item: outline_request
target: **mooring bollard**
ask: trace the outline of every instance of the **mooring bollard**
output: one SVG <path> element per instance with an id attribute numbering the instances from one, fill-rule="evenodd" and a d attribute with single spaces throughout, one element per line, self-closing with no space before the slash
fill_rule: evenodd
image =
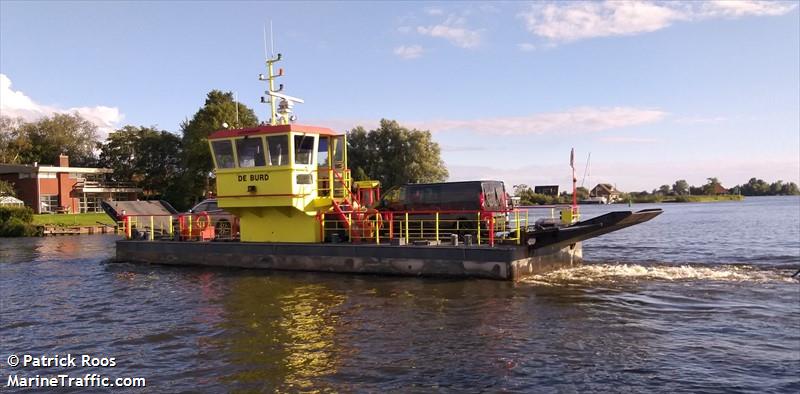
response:
<path id="1" fill-rule="evenodd" d="M 473 243 L 473 238 L 472 234 L 465 234 L 464 237 L 464 245 L 467 246 L 471 246 Z"/>
<path id="2" fill-rule="evenodd" d="M 451 240 L 451 244 L 454 246 L 458 246 L 458 235 L 456 234 L 451 234 L 450 236 Z"/>

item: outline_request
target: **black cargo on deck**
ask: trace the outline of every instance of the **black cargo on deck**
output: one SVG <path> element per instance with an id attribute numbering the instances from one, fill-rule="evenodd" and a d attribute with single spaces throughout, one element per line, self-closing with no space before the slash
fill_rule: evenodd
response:
<path id="1" fill-rule="evenodd" d="M 473 233 L 477 226 L 477 211 L 506 211 L 510 209 L 508 196 L 502 181 L 485 180 L 483 181 L 472 181 L 418 184 L 408 184 L 390 189 L 384 194 L 380 203 L 379 209 L 400 212 L 439 211 L 440 229 L 451 230 L 458 229 L 460 234 Z M 503 228 L 507 220 L 505 212 L 494 212 L 495 228 Z M 421 215 L 416 213 L 415 218 L 420 219 Z M 433 215 L 429 216 L 426 220 L 433 220 Z M 418 226 L 410 222 L 410 228 Z M 486 228 L 487 223 L 483 223 L 481 228 Z"/>

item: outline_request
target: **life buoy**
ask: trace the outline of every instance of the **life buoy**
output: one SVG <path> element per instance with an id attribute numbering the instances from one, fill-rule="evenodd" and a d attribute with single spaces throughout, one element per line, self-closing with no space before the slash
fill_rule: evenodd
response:
<path id="1" fill-rule="evenodd" d="M 364 215 L 364 221 L 372 225 L 374 222 L 374 227 L 379 229 L 383 226 L 383 221 L 381 213 L 372 207 L 371 209 L 366 210 L 368 211 Z"/>
<path id="2" fill-rule="evenodd" d="M 198 214 L 196 218 L 195 219 L 195 223 L 194 223 L 197 230 L 201 231 L 205 230 L 208 226 L 210 222 L 210 220 L 209 216 L 207 212 L 203 212 L 199 214 Z"/>
<path id="3" fill-rule="evenodd" d="M 382 216 L 379 211 L 372 209 L 368 209 L 367 211 L 356 213 L 351 230 L 354 239 L 358 240 L 362 239 L 373 239 L 375 235 L 375 231 L 381 228 L 383 224 Z"/>

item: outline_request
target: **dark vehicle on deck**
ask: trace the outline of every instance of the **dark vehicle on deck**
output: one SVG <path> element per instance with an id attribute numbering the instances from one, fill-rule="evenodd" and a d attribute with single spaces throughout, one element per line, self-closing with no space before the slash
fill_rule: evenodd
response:
<path id="1" fill-rule="evenodd" d="M 208 199 L 199 203 L 189 210 L 188 213 L 194 215 L 203 213 L 207 213 L 211 224 L 215 229 L 215 237 L 221 239 L 228 239 L 235 238 L 239 235 L 235 233 L 234 223 L 236 222 L 236 216 L 218 207 L 217 199 Z"/>
<path id="2" fill-rule="evenodd" d="M 477 211 L 484 212 L 481 228 L 487 228 L 488 217 L 494 217 L 495 229 L 503 229 L 508 220 L 507 211 L 511 209 L 510 200 L 502 181 L 484 181 L 473 181 L 415 184 L 409 184 L 389 189 L 383 196 L 378 208 L 382 210 L 395 211 L 402 214 L 409 211 L 418 221 L 422 216 L 426 222 L 433 219 L 433 211 L 439 211 L 439 229 L 454 232 L 462 235 L 475 232 L 477 228 Z M 414 228 L 415 223 L 409 223 L 409 228 Z"/>

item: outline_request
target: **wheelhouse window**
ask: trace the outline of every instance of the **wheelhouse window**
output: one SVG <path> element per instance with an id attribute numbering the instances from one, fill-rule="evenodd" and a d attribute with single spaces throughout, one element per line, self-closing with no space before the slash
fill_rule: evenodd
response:
<path id="1" fill-rule="evenodd" d="M 343 136 L 339 136 L 333 138 L 332 142 L 334 143 L 333 158 L 334 167 L 339 168 L 344 168 L 344 148 L 345 142 Z"/>
<path id="2" fill-rule="evenodd" d="M 239 167 L 246 168 L 264 166 L 266 165 L 263 143 L 261 137 L 256 137 L 254 138 L 236 139 L 236 147 L 239 165 Z"/>
<path id="3" fill-rule="evenodd" d="M 312 164 L 312 159 L 314 144 L 314 135 L 297 135 L 294 137 L 295 159 L 295 164 L 303 164 L 308 165 Z"/>
<path id="4" fill-rule="evenodd" d="M 218 141 L 212 141 L 212 147 L 216 163 L 218 168 L 234 168 L 235 164 L 232 144 L 230 140 L 222 140 Z"/>
<path id="5" fill-rule="evenodd" d="M 329 156 L 328 151 L 329 140 L 327 136 L 320 136 L 318 144 L 318 148 L 317 161 L 319 167 L 325 167 L 327 168 L 329 164 L 328 161 Z"/>
<path id="6" fill-rule="evenodd" d="M 268 147 L 267 149 L 269 165 L 276 166 L 289 165 L 289 160 L 288 135 L 277 135 L 275 136 L 271 136 L 267 138 L 267 143 Z"/>

